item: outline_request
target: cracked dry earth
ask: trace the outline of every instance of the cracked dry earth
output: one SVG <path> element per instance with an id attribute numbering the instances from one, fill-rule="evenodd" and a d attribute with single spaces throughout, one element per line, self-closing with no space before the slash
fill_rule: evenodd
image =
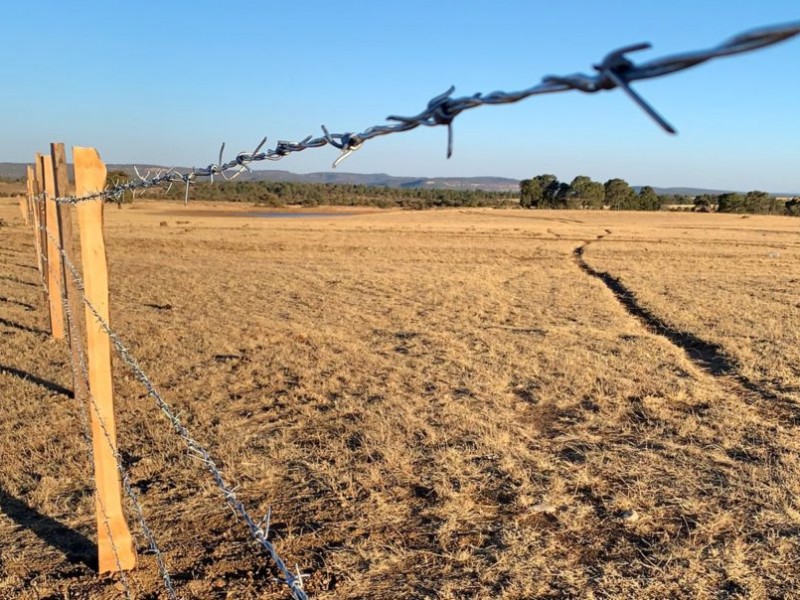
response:
<path id="1" fill-rule="evenodd" d="M 271 539 L 286 562 L 301 566 L 311 598 L 790 598 L 800 596 L 800 441 L 797 434 L 800 396 L 800 221 L 784 217 L 507 210 L 369 211 L 352 216 L 260 220 L 238 215 L 253 208 L 194 204 L 189 208 L 139 200 L 131 207 L 107 210 L 112 323 L 164 396 L 221 465 L 249 510 L 260 516 L 272 507 Z M 125 598 L 119 579 L 97 575 L 93 564 L 94 524 L 91 477 L 65 345 L 50 339 L 31 238 L 12 201 L 0 200 L 0 475 L 0 598 L 61 599 Z M 120 451 L 181 598 L 289 598 L 273 566 L 230 512 L 199 463 L 190 457 L 143 390 L 118 359 L 114 367 Z M 127 576 L 133 598 L 167 598 L 154 561 L 138 532 L 139 566 Z"/>

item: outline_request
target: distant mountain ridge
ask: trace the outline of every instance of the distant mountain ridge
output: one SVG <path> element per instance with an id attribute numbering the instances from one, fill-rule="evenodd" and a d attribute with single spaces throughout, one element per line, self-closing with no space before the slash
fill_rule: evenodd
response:
<path id="1" fill-rule="evenodd" d="M 383 173 L 365 174 L 342 172 L 315 172 L 304 174 L 298 174 L 287 171 L 275 170 L 253 170 L 252 172 L 242 174 L 241 179 L 252 181 L 281 181 L 307 183 L 364 185 L 368 186 L 413 189 L 429 188 L 434 189 L 465 189 L 492 191 L 517 191 L 519 187 L 519 180 L 509 178 L 485 176 L 479 177 L 410 177 L 394 176 Z"/>
<path id="2" fill-rule="evenodd" d="M 344 184 L 383 187 L 415 189 L 419 188 L 476 190 L 513 192 L 519 190 L 519 180 L 508 178 L 487 176 L 483 177 L 410 177 L 392 176 L 384 173 L 368 174 L 341 172 L 317 172 L 301 174 L 283 170 L 254 170 L 239 175 L 238 180 L 245 181 L 277 181 L 324 184 Z M 25 177 L 27 164 L 2 162 L 0 166 L 0 177 L 10 177 L 14 178 Z M 107 164 L 108 171 L 121 170 L 135 177 L 134 164 Z M 148 170 L 154 171 L 165 167 L 157 165 L 137 165 L 138 172 L 144 175 Z M 178 172 L 185 173 L 192 170 L 185 167 L 175 167 Z"/>
<path id="3" fill-rule="evenodd" d="M 334 171 L 300 174 L 282 170 L 265 169 L 255 170 L 243 173 L 238 179 L 245 181 L 277 181 L 324 184 L 361 185 L 380 187 L 415 189 L 479 190 L 501 192 L 515 192 L 519 190 L 519 179 L 489 176 L 467 177 L 412 177 L 394 176 L 383 173 L 365 174 Z M 696 196 L 706 194 L 717 195 L 737 190 L 723 190 L 688 187 L 652 187 L 659 194 Z M 0 177 L 20 178 L 25 176 L 27 164 L 23 163 L 0 162 Z M 107 164 L 108 170 L 122 170 L 135 177 L 134 164 Z M 148 170 L 154 171 L 165 167 L 157 165 L 135 165 L 139 172 L 144 175 Z M 771 193 L 778 196 L 797 196 L 797 193 Z M 175 167 L 178 172 L 185 173 L 192 170 L 185 167 Z M 638 190 L 643 186 L 631 186 Z"/>

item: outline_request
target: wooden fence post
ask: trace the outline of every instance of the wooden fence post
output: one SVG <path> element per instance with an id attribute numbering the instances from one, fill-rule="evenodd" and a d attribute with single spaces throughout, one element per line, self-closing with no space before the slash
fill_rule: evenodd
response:
<path id="1" fill-rule="evenodd" d="M 67 311 L 65 315 L 66 331 L 70 346 L 73 369 L 73 388 L 76 400 L 82 405 L 89 406 L 88 390 L 81 368 L 81 356 L 86 354 L 83 350 L 85 336 L 82 318 L 82 304 L 76 282 L 67 271 L 68 267 L 64 264 L 62 285 L 61 289 L 65 290 Z M 68 262 L 74 266 L 78 261 L 75 251 L 72 221 L 71 204 L 57 204 L 57 211 L 62 248 L 66 257 L 64 263 Z M 64 143 L 52 143 L 51 149 L 56 197 L 68 196 L 69 192 L 68 172 Z"/>
<path id="2" fill-rule="evenodd" d="M 86 311 L 86 326 L 88 349 L 89 386 L 94 406 L 90 407 L 95 468 L 99 571 L 103 572 L 132 569 L 136 563 L 136 556 L 131 534 L 122 511 L 120 480 L 115 457 L 116 447 L 116 431 L 114 418 L 111 367 L 110 338 L 87 306 Z M 103 229 L 103 212 L 104 200 L 102 198 L 77 204 L 77 210 L 79 227 L 85 296 L 105 321 L 109 322 L 108 274 Z M 106 168 L 95 149 L 73 147 L 76 195 L 80 196 L 104 190 L 106 178 Z M 115 557 L 113 547 L 118 551 Z"/>
<path id="3" fill-rule="evenodd" d="M 45 305 L 49 307 L 49 300 L 47 271 L 47 236 L 42 230 L 45 225 L 45 206 L 41 196 L 44 191 L 44 168 L 43 157 L 39 152 L 35 154 L 33 187 L 35 196 L 34 197 L 35 231 L 37 250 L 38 266 L 43 279 L 45 288 L 43 292 L 44 301 Z M 48 309 L 48 328 L 50 325 L 50 313 Z"/>
<path id="4" fill-rule="evenodd" d="M 34 191 L 33 184 L 34 186 L 33 177 L 34 179 L 32 166 L 28 165 L 26 167 L 26 184 L 27 188 L 26 209 L 27 212 L 26 225 L 34 226 L 33 211 Z"/>
<path id="5" fill-rule="evenodd" d="M 51 331 L 54 339 L 64 339 L 64 319 L 61 295 L 61 285 L 64 280 L 63 264 L 59 248 L 61 238 L 58 221 L 53 163 L 51 156 L 45 156 L 43 165 L 45 198 L 45 221 L 47 244 L 47 260 L 48 264 L 47 279 L 47 286 L 49 293 L 49 300 Z"/>
<path id="6" fill-rule="evenodd" d="M 23 221 L 26 226 L 30 225 L 30 222 L 28 209 L 28 205 L 30 193 L 30 188 L 28 185 L 28 190 L 26 195 L 20 196 L 19 200 L 19 204 L 21 215 Z"/>
<path id="7" fill-rule="evenodd" d="M 36 197 L 36 209 L 39 228 L 38 227 L 41 265 L 41 270 L 42 274 L 45 278 L 45 287 L 47 283 L 46 274 L 47 250 L 46 252 L 47 239 L 42 230 L 45 223 L 44 203 L 41 197 L 44 191 L 44 177 L 43 158 L 40 153 L 36 153 L 34 167 L 34 185 Z"/>
<path id="8" fill-rule="evenodd" d="M 38 221 L 38 212 L 36 208 L 37 194 L 34 170 L 29 164 L 26 168 L 27 174 L 28 204 L 31 224 L 34 234 L 34 242 L 37 264 L 41 274 L 42 269 L 41 258 L 40 254 L 41 250 L 41 246 L 39 238 L 40 233 Z"/>

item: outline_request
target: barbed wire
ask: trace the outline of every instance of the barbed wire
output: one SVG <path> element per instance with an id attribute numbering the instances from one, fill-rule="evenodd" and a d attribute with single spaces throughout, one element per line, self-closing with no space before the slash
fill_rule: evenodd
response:
<path id="1" fill-rule="evenodd" d="M 593 65 L 596 75 L 580 73 L 563 76 L 546 76 L 537 84 L 527 89 L 514 92 L 496 91 L 485 95 L 481 93 L 458 98 L 452 97 L 454 86 L 430 100 L 425 110 L 411 117 L 391 115 L 386 119 L 397 123 L 372 126 L 362 132 L 330 133 L 325 124 L 321 126 L 323 135 L 318 137 L 308 136 L 297 142 L 279 140 L 274 148 L 261 151 L 267 140 L 265 136 L 252 152 L 239 152 L 234 159 L 223 162 L 224 142 L 220 150 L 218 160 L 204 168 L 193 168 L 190 172 L 180 173 L 175 168 L 158 170 L 152 178 L 149 172 L 143 176 L 136 171 L 138 179 L 116 185 L 92 194 L 55 198 L 56 202 L 71 204 L 97 199 L 118 198 L 127 191 L 136 191 L 158 186 L 182 183 L 186 185 L 185 201 L 188 201 L 189 185 L 201 178 L 209 178 L 212 182 L 215 174 L 227 179 L 226 172 L 235 171 L 231 179 L 249 170 L 249 165 L 254 162 L 280 160 L 291 154 L 314 148 L 320 148 L 330 145 L 340 150 L 340 154 L 333 163 L 334 168 L 352 153 L 362 148 L 365 142 L 378 137 L 412 130 L 420 126 L 446 126 L 448 130 L 447 157 L 452 156 L 453 140 L 453 121 L 461 112 L 481 106 L 515 103 L 537 95 L 574 91 L 592 93 L 620 88 L 649 116 L 668 133 L 676 133 L 676 129 L 629 85 L 634 82 L 664 76 L 693 67 L 713 59 L 752 51 L 790 39 L 800 33 L 800 21 L 746 31 L 712 48 L 683 53 L 652 60 L 636 65 L 625 55 L 652 47 L 648 42 L 621 47 L 608 53 L 599 64 Z"/>
<path id="2" fill-rule="evenodd" d="M 114 560 L 116 564 L 119 577 L 125 596 L 128 600 L 134 600 L 134 596 L 124 570 L 122 567 L 119 552 L 113 535 L 107 510 L 104 502 L 95 485 L 95 498 L 99 507 L 101 520 L 109 539 Z M 87 445 L 87 451 L 90 468 L 94 471 L 94 453 L 88 419 L 85 413 L 79 409 L 83 437 Z M 57 285 L 59 289 L 61 303 L 69 325 L 69 332 L 71 336 L 75 336 L 74 324 L 64 289 L 57 279 Z M 42 286 L 46 294 L 50 294 L 43 270 L 38 270 Z M 86 389 L 88 390 L 88 371 L 85 366 L 82 349 L 79 345 L 81 364 L 84 368 Z M 70 354 L 70 364 L 74 381 L 79 375 L 78 369 Z M 46 234 L 53 239 L 46 227 L 39 226 L 40 234 Z M 95 482 L 94 476 L 91 481 Z"/>
<path id="3" fill-rule="evenodd" d="M 271 509 L 258 525 L 236 496 L 235 489 L 226 482 L 222 473 L 206 449 L 193 437 L 158 391 L 152 381 L 141 368 L 121 339 L 86 296 L 83 280 L 79 272 L 59 243 L 55 242 L 64 264 L 73 280 L 82 300 L 101 328 L 108 336 L 117 353 L 145 388 L 148 396 L 154 399 L 158 407 L 167 417 L 175 431 L 185 444 L 193 456 L 203 463 L 220 489 L 227 504 L 245 523 L 254 539 L 267 551 L 283 576 L 286 584 L 291 589 L 294 600 L 309 600 L 303 589 L 303 580 L 306 576 L 296 567 L 297 574 L 292 573 L 278 554 L 273 544 L 268 540 L 271 515 Z M 52 239 L 54 238 L 45 225 L 44 230 Z"/>
<path id="4" fill-rule="evenodd" d="M 122 587 L 128 600 L 135 600 L 121 562 L 118 549 L 114 538 L 105 504 L 95 484 L 95 498 L 99 506 L 104 527 L 108 536 Z M 82 427 L 82 433 L 87 446 L 89 464 L 93 474 L 92 479 L 96 483 L 94 476 L 94 458 L 93 443 L 88 420 L 83 408 L 79 406 L 78 410 Z M 71 313 L 63 288 L 60 286 L 62 307 L 67 317 L 71 336 L 76 335 Z M 80 375 L 79 369 L 70 356 L 70 363 L 75 381 Z M 88 391 L 88 372 L 85 367 L 85 361 L 82 356 L 83 352 L 81 348 L 81 360 L 84 371 L 84 379 Z M 122 465 L 118 463 L 120 470 Z"/>
<path id="5" fill-rule="evenodd" d="M 178 183 L 186 184 L 185 201 L 188 201 L 189 186 L 199 179 L 220 176 L 227 180 L 233 179 L 250 170 L 250 164 L 267 160 L 278 161 L 294 153 L 330 145 L 341 152 L 331 166 L 336 167 L 346 158 L 374 138 L 413 130 L 419 127 L 447 126 L 447 158 L 451 157 L 453 149 L 453 122 L 462 112 L 481 106 L 515 103 L 537 95 L 574 91 L 593 93 L 620 88 L 667 133 L 676 133 L 675 128 L 631 87 L 632 82 L 664 76 L 693 67 L 713 59 L 752 51 L 784 41 L 800 34 L 800 23 L 796 22 L 744 32 L 715 47 L 665 57 L 638 64 L 633 63 L 626 54 L 651 48 L 649 43 L 629 45 L 609 52 L 594 68 L 595 74 L 576 73 L 564 76 L 546 76 L 536 85 L 517 92 L 496 92 L 453 98 L 454 87 L 431 99 L 424 110 L 413 116 L 390 115 L 386 119 L 395 123 L 369 127 L 362 132 L 332 133 L 322 124 L 322 136 L 308 136 L 297 142 L 279 140 L 274 148 L 262 150 L 268 140 L 265 136 L 251 152 L 240 152 L 231 160 L 223 162 L 225 146 L 223 142 L 216 164 L 182 173 L 175 169 L 158 169 L 152 177 L 150 171 L 143 175 L 134 167 L 137 179 L 112 186 L 92 194 L 54 198 L 58 204 L 73 204 L 100 199 L 119 198 L 125 193 Z M 169 420 L 173 428 L 192 454 L 205 465 L 230 508 L 244 521 L 252 536 L 270 555 L 296 600 L 308 600 L 303 588 L 303 574 L 296 568 L 296 575 L 290 571 L 268 539 L 271 509 L 259 525 L 254 521 L 205 448 L 193 438 L 138 364 L 120 338 L 85 295 L 82 278 L 59 243 L 55 244 L 89 311 L 110 339 L 117 352 Z M 125 491 L 137 509 L 144 534 L 156 558 L 162 578 L 171 598 L 176 598 L 162 555 L 140 511 L 141 507 L 117 451 L 112 444 Z M 101 420 L 102 429 L 110 445 L 112 439 Z M 122 574 L 126 592 L 130 598 L 130 589 Z M 44 226 L 43 231 L 53 240 L 52 234 Z M 47 197 L 41 193 L 36 199 Z"/>
<path id="6" fill-rule="evenodd" d="M 79 342 L 76 346 L 78 357 L 78 364 L 76 364 L 70 352 L 70 362 L 74 378 L 82 377 L 88 403 L 93 411 L 114 459 L 117 470 L 120 475 L 123 490 L 131 504 L 143 535 L 148 544 L 148 551 L 154 555 L 159 572 L 170 600 L 178 600 L 167 566 L 154 534 L 144 516 L 143 508 L 131 483 L 129 472 L 124 466 L 122 458 L 112 438 L 90 388 L 87 361 L 83 346 Z M 128 598 L 133 599 L 124 571 L 121 566 L 118 550 L 112 534 L 108 516 L 99 492 L 96 497 L 101 508 L 102 514 L 122 583 Z M 70 335 L 73 340 L 78 334 L 73 315 L 67 299 L 67 295 L 60 278 L 56 278 L 63 310 L 67 320 Z M 90 464 L 94 470 L 94 454 L 92 446 L 92 438 L 87 417 L 83 411 L 79 411 L 84 435 L 87 441 Z M 62 257 L 67 257 L 66 252 L 51 231 L 45 226 L 39 226 L 40 229 L 57 248 Z"/>

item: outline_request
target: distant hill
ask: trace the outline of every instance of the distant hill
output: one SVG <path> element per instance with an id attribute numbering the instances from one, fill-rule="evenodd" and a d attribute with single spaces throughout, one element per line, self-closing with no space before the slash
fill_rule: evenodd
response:
<path id="1" fill-rule="evenodd" d="M 244 181 L 278 181 L 312 183 L 363 185 L 381 187 L 415 189 L 440 189 L 502 191 L 514 192 L 519 190 L 519 179 L 486 176 L 480 177 L 406 177 L 392 176 L 384 173 L 364 174 L 334 171 L 300 174 L 282 170 L 265 169 L 255 170 L 243 173 L 239 178 Z M 738 190 L 723 190 L 687 187 L 653 187 L 657 194 L 696 196 L 706 194 L 716 195 Z M 23 178 L 26 172 L 26 165 L 22 163 L 0 162 L 0 177 Z M 133 176 L 135 167 L 130 164 L 110 164 L 106 166 L 110 170 L 123 170 Z M 149 169 L 153 171 L 165 167 L 156 165 L 135 165 L 143 176 Z M 773 192 L 772 195 L 783 196 L 795 196 L 799 193 L 779 193 Z M 184 167 L 176 167 L 177 171 L 184 173 L 192 170 Z M 633 186 L 637 191 L 643 186 Z"/>
<path id="2" fill-rule="evenodd" d="M 703 195 L 719 195 L 727 193 L 745 193 L 752 190 L 726 190 L 686 187 L 653 187 L 654 191 L 660 195 L 683 195 L 693 197 Z M 793 197 L 798 195 L 798 193 L 780 192 L 770 192 L 770 195 L 781 197 Z M 631 186 L 638 191 L 643 186 Z"/>
<path id="3" fill-rule="evenodd" d="M 517 191 L 519 187 L 519 180 L 499 177 L 443 177 L 429 178 L 392 176 L 384 173 L 372 174 L 363 174 L 343 172 L 321 172 L 298 174 L 283 170 L 255 170 L 243 173 L 238 179 L 244 181 L 278 181 L 310 183 L 364 185 L 380 187 L 401 188 L 461 189 L 468 190 L 503 191 Z M 21 163 L 0 163 L 0 177 L 9 177 L 13 178 L 24 177 L 26 172 L 26 165 Z M 123 170 L 133 176 L 135 175 L 134 166 L 130 164 L 107 164 L 108 170 Z M 154 171 L 163 167 L 156 165 L 135 165 L 142 176 L 149 170 Z M 184 173 L 192 170 L 184 167 L 176 167 L 177 171 Z"/>
<path id="4" fill-rule="evenodd" d="M 468 189 L 477 189 L 489 191 L 515 191 L 519 189 L 519 181 L 515 179 L 496 177 L 442 177 L 428 178 L 392 176 L 384 173 L 370 174 L 363 174 L 343 172 L 317 172 L 305 174 L 298 174 L 287 171 L 273 170 L 253 170 L 252 173 L 243 173 L 241 179 L 253 181 L 288 181 L 306 183 L 345 184 L 397 188 Z"/>
<path id="5" fill-rule="evenodd" d="M 721 194 L 734 192 L 737 190 L 722 190 L 701 188 L 685 187 L 653 187 L 655 192 L 660 195 L 676 195 L 697 196 L 706 194 L 711 195 L 719 195 Z M 637 193 L 642 186 L 633 186 Z"/>

